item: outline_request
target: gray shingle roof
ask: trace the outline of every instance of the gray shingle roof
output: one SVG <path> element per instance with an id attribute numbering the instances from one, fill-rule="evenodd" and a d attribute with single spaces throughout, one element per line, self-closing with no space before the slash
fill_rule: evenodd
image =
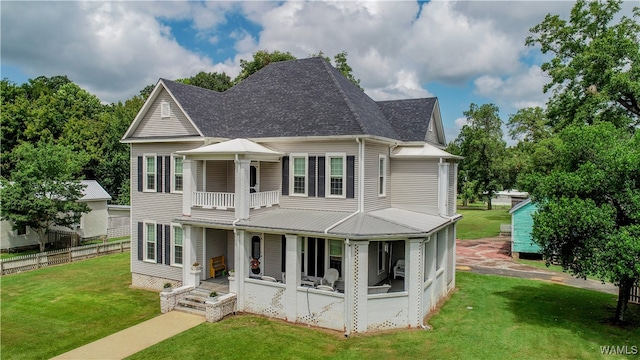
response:
<path id="1" fill-rule="evenodd" d="M 87 201 L 106 200 L 111 200 L 111 196 L 107 192 L 96 180 L 81 180 L 80 183 L 87 186 L 82 190 L 83 196 L 79 201 L 83 202 Z"/>
<path id="2" fill-rule="evenodd" d="M 437 99 L 438 98 L 420 98 L 418 99 L 413 99 L 386 101 L 376 102 L 400 138 L 405 141 L 424 141 Z"/>
<path id="3" fill-rule="evenodd" d="M 405 141 L 424 140 L 435 99 L 423 99 L 375 102 L 321 57 L 272 63 L 223 93 L 208 90 L 163 79 L 163 83 L 176 99 L 204 136 L 226 138 L 295 137 L 309 136 L 370 135 Z"/>

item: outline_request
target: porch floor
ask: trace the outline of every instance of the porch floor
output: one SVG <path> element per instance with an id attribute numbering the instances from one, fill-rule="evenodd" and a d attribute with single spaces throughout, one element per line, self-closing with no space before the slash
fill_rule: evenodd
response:
<path id="1" fill-rule="evenodd" d="M 210 290 L 219 292 L 224 293 L 229 293 L 229 285 L 228 280 L 226 277 L 220 276 L 221 277 L 212 278 L 206 279 L 208 280 L 201 281 L 201 285 L 203 285 L 210 289 Z"/>

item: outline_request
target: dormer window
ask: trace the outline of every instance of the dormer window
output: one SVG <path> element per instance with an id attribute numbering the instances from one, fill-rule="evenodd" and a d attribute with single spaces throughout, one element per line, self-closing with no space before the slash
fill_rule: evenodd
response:
<path id="1" fill-rule="evenodd" d="M 170 117 L 170 103 L 167 101 L 162 101 L 161 104 L 161 116 L 162 118 L 166 118 Z"/>

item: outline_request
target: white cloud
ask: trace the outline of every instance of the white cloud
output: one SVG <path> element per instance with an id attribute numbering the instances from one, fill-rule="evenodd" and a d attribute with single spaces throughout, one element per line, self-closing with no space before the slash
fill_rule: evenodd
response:
<path id="1" fill-rule="evenodd" d="M 505 105 L 517 109 L 536 106 L 544 107 L 549 95 L 542 92 L 543 86 L 548 82 L 548 78 L 544 74 L 538 65 L 533 65 L 524 71 L 508 77 L 489 76 L 487 75 L 477 78 L 474 82 L 474 92 L 487 98 L 498 99 L 497 103 L 501 107 Z"/>
<path id="2" fill-rule="evenodd" d="M 136 94 L 147 85 L 157 82 L 158 77 L 180 78 L 204 69 L 214 69 L 213 64 L 208 58 L 197 55 L 181 47 L 171 35 L 171 29 L 164 26 L 148 13 L 140 11 L 140 5 L 118 2 L 45 2 L 41 3 L 19 2 L 4 2 L 2 6 L 2 61 L 9 64 L 20 65 L 29 76 L 67 75 L 74 81 L 107 102 L 122 100 Z"/>

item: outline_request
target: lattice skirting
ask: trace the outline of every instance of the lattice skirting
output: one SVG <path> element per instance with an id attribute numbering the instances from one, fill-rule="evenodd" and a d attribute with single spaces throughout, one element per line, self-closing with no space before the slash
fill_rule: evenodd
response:
<path id="1" fill-rule="evenodd" d="M 183 285 L 182 281 L 173 280 L 157 277 L 141 274 L 136 273 L 132 273 L 132 287 L 139 288 L 156 291 L 162 291 L 164 284 L 168 282 L 171 283 L 173 288 L 177 288 Z"/>

